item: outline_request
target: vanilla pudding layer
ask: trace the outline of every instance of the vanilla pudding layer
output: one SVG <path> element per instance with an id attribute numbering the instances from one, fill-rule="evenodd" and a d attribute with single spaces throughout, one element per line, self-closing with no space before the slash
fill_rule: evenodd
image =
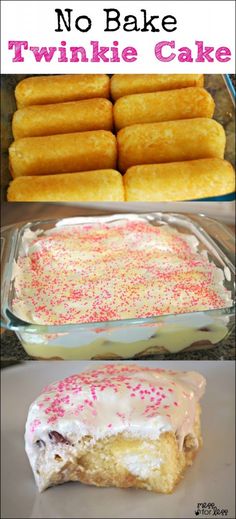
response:
<path id="1" fill-rule="evenodd" d="M 44 335 L 38 335 L 26 333 L 19 336 L 27 353 L 34 358 L 48 359 L 52 358 L 69 360 L 78 359 L 76 360 L 122 358 L 127 359 L 137 356 L 158 354 L 163 353 L 176 353 L 187 348 L 198 349 L 201 347 L 205 348 L 218 343 L 227 335 L 228 331 L 226 324 L 207 319 L 210 323 L 209 328 L 204 328 L 204 324 L 206 320 L 203 315 L 201 324 L 201 319 L 199 316 L 199 323 L 200 329 L 192 327 L 185 328 L 184 325 L 174 326 L 170 327 L 167 322 L 161 329 L 159 334 L 155 325 L 149 333 L 150 338 L 139 340 L 131 340 L 129 330 L 126 331 L 126 341 L 120 342 L 115 340 L 115 335 L 119 336 L 119 332 L 113 332 L 114 341 L 112 341 L 109 333 L 103 332 L 98 333 L 92 332 L 92 335 L 97 336 L 92 338 L 89 333 L 85 334 L 81 337 L 79 332 L 67 335 L 59 334 L 53 339 Z"/>
<path id="2" fill-rule="evenodd" d="M 186 466 L 190 464 L 201 443 L 199 400 L 205 391 L 205 379 L 199 373 L 170 371 L 140 367 L 136 364 L 125 365 L 117 364 L 109 364 L 96 369 L 73 375 L 63 380 L 50 384 L 31 405 L 27 419 L 25 436 L 26 450 L 39 490 L 43 490 L 49 486 L 72 480 L 103 486 L 138 487 L 161 492 L 171 492 Z"/>

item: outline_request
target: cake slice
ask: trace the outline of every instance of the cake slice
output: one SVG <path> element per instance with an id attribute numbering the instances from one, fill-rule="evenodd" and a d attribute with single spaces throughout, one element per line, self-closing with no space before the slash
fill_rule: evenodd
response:
<path id="1" fill-rule="evenodd" d="M 51 486 L 70 481 L 77 481 L 98 486 L 135 487 L 163 493 L 171 493 L 178 482 L 187 466 L 191 464 L 194 457 L 202 443 L 200 420 L 200 407 L 199 400 L 203 395 L 205 387 L 205 378 L 197 372 L 182 372 L 144 367 L 137 363 L 127 364 L 114 363 L 76 374 L 49 385 L 31 405 L 28 416 L 25 435 L 26 451 L 40 492 Z"/>

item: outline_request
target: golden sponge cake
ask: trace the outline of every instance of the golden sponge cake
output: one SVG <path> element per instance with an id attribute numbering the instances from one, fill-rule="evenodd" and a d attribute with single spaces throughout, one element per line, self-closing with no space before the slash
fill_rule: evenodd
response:
<path id="1" fill-rule="evenodd" d="M 104 74 L 69 74 L 67 75 L 59 75 L 37 76 L 29 77 L 24 79 L 17 84 L 15 91 L 15 95 L 18 109 L 26 106 L 56 103 L 101 97 L 109 98 L 110 84 L 110 80 L 108 76 Z"/>
<path id="2" fill-rule="evenodd" d="M 117 130 L 130 125 L 141 123 L 151 123 L 183 119 L 190 119 L 198 117 L 205 117 L 212 118 L 214 111 L 214 102 L 212 97 L 204 88 L 198 87 L 190 87 L 181 89 L 168 91 L 142 94 L 138 94 L 122 97 L 117 100 L 114 106 L 114 116 L 115 126 Z"/>
<path id="3" fill-rule="evenodd" d="M 111 79 L 111 91 L 112 99 L 115 100 L 123 96 L 132 94 L 152 92 L 162 91 L 195 86 L 203 86 L 204 82 L 203 74 L 114 74 Z"/>
<path id="4" fill-rule="evenodd" d="M 46 175 L 73 172 L 115 168 L 116 166 L 116 138 L 111 132 L 103 130 L 38 137 L 29 137 L 20 139 L 13 142 L 9 148 L 10 168 L 13 178 L 21 176 Z"/>
<path id="5" fill-rule="evenodd" d="M 177 162 L 170 163 L 134 166 L 128 169 L 124 176 L 125 195 L 126 201 L 142 201 L 146 202 L 167 201 L 177 201 L 219 196 L 233 192 L 235 189 L 235 174 L 234 169 L 230 163 L 222 159 L 211 158 L 191 161 Z"/>
<path id="6" fill-rule="evenodd" d="M 107 130 L 111 131 L 113 128 L 113 108 L 112 104 L 109 100 L 101 98 L 63 103 L 58 103 L 46 105 L 29 106 L 18 110 L 13 114 L 12 127 L 13 135 L 15 140 L 20 138 L 52 135 L 76 132 L 81 132 L 93 130 Z"/>
<path id="7" fill-rule="evenodd" d="M 102 170 L 73 173 L 60 174 L 56 175 L 34 176 L 27 176 L 19 177 L 12 181 L 8 189 L 7 196 L 8 201 L 15 202 L 70 202 L 119 201 L 124 201 L 124 188 L 121 174 L 118 171 L 112 170 Z"/>
<path id="8" fill-rule="evenodd" d="M 118 162 L 120 171 L 125 172 L 130 166 L 146 164 L 153 164 L 191 160 L 205 158 L 223 158 L 226 139 L 224 128 L 214 120 L 206 118 L 196 118 L 194 119 L 188 119 L 156 123 L 137 124 L 124 128 L 119 131 L 117 136 L 118 150 Z"/>

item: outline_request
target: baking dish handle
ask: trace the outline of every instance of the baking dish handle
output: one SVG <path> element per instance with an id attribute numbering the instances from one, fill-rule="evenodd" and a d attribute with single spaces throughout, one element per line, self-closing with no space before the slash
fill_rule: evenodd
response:
<path id="1" fill-rule="evenodd" d="M 18 226 L 15 224 L 11 225 L 9 225 L 7 226 L 1 227 L 0 231 L 1 245 L 1 257 L 2 267 L 3 265 L 3 257 L 6 256 L 6 249 L 11 246 L 11 243 L 14 232 Z"/>
<path id="2" fill-rule="evenodd" d="M 11 281 L 11 265 L 14 258 L 15 247 L 15 243 L 17 234 L 18 224 L 11 225 L 5 226 L 0 229 L 1 247 L 1 327 L 7 328 L 9 323 L 5 316 L 2 314 L 3 308 L 7 307 Z"/>
<path id="3" fill-rule="evenodd" d="M 208 217 L 203 214 L 196 215 L 192 215 L 194 220 L 196 220 L 200 225 L 210 236 L 217 244 L 231 261 L 234 266 L 235 262 L 235 235 L 228 226 L 220 222 L 215 220 Z"/>

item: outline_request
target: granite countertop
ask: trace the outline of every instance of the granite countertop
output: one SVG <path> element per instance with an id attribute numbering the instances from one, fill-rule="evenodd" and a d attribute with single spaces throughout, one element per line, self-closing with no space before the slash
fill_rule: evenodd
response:
<path id="1" fill-rule="evenodd" d="M 236 87 L 236 78 L 235 74 L 230 74 L 230 77 L 232 82 L 234 86 L 235 89 Z"/>
<path id="2" fill-rule="evenodd" d="M 152 356 L 154 357 L 143 357 L 142 360 L 214 360 L 235 360 L 235 330 L 232 334 L 218 344 L 209 349 L 206 349 L 193 352 L 182 352 L 175 354 Z M 1 359 L 2 367 L 18 361 L 32 360 L 30 356 L 25 352 L 20 342 L 14 332 L 6 331 L 2 334 L 1 341 Z"/>

